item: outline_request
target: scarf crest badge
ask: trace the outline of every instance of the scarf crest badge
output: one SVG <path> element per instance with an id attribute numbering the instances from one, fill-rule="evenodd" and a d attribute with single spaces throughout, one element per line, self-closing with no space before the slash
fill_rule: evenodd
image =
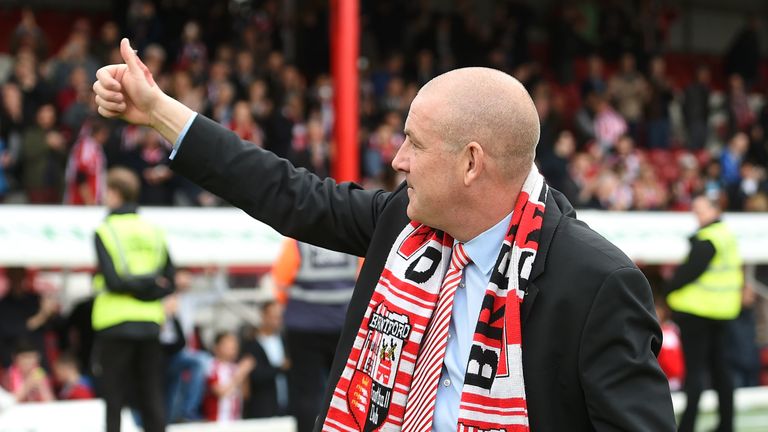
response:
<path id="1" fill-rule="evenodd" d="M 366 310 L 344 369 L 334 391 L 323 427 L 323 431 L 401 431 L 417 356 L 438 299 L 440 286 L 449 266 L 454 239 L 448 235 L 417 222 L 411 222 L 401 232 L 389 253 L 385 266 Z M 520 306 L 537 251 L 548 187 L 534 165 L 516 202 L 512 218 L 484 296 L 467 364 L 459 409 L 458 431 L 477 432 L 528 432 L 528 419 L 522 370 Z"/>

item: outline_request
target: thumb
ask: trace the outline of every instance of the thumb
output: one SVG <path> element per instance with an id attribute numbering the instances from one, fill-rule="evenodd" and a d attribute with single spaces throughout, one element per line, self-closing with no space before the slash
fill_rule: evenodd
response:
<path id="1" fill-rule="evenodd" d="M 120 45 L 120 51 L 121 55 L 129 70 L 133 73 L 141 75 L 143 74 L 137 54 L 130 45 L 130 41 L 126 38 L 122 38 Z"/>
<path id="2" fill-rule="evenodd" d="M 130 73 L 137 76 L 141 76 L 143 75 L 151 87 L 155 86 L 155 82 L 150 71 L 138 56 L 136 51 L 132 48 L 127 38 L 122 38 L 120 46 L 120 52 L 123 59 L 127 66 Z"/>

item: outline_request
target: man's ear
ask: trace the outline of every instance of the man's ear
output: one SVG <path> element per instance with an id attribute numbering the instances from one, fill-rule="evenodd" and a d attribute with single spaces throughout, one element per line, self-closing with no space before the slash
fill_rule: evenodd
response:
<path id="1" fill-rule="evenodd" d="M 481 145 L 474 140 L 466 145 L 463 152 L 464 178 L 464 183 L 467 187 L 478 179 L 485 168 L 485 160 L 486 156 Z"/>

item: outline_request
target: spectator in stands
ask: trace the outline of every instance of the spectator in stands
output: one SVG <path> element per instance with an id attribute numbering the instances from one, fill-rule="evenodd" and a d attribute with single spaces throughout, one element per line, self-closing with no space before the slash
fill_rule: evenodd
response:
<path id="1" fill-rule="evenodd" d="M 215 85 L 208 85 L 208 91 L 215 89 L 215 98 L 209 92 L 208 97 L 209 105 L 205 112 L 213 119 L 225 126 L 229 125 L 233 118 L 233 106 L 235 95 L 235 90 L 233 85 L 228 81 L 224 81 Z"/>
<path id="2" fill-rule="evenodd" d="M 580 147 L 591 145 L 596 138 L 595 131 L 595 120 L 596 112 L 602 96 L 598 92 L 590 91 L 583 98 L 583 102 L 575 114 L 574 123 L 574 128 Z"/>
<path id="3" fill-rule="evenodd" d="M 103 148 L 109 137 L 110 131 L 108 124 L 101 120 L 96 119 L 83 125 L 80 136 L 71 150 L 66 170 L 65 181 L 65 192 L 64 203 L 70 205 L 92 205 L 101 204 L 103 197 L 103 186 L 105 182 L 106 168 L 106 159 Z"/>
<path id="4" fill-rule="evenodd" d="M 183 69 L 192 70 L 193 76 L 193 80 L 200 77 L 194 75 L 198 72 L 197 67 L 205 68 L 207 64 L 208 56 L 206 45 L 202 42 L 200 25 L 195 21 L 188 21 L 183 28 L 181 38 L 181 45 L 177 57 L 176 64 L 179 69 Z"/>
<path id="5" fill-rule="evenodd" d="M 291 365 L 282 335 L 283 309 L 282 304 L 275 302 L 267 302 L 261 306 L 261 324 L 257 329 L 253 339 L 245 341 L 243 345 L 243 354 L 255 358 L 255 367 L 250 373 L 248 379 L 248 397 L 244 400 L 243 418 L 258 418 L 285 415 L 288 411 L 289 391 L 287 378 Z M 302 393 L 297 397 L 304 398 L 312 397 L 310 393 Z"/>
<path id="6" fill-rule="evenodd" d="M 629 185 L 621 181 L 620 177 L 614 172 L 608 169 L 603 169 L 597 177 L 594 188 L 594 192 L 590 200 L 586 205 L 591 208 L 615 211 L 625 211 L 631 208 L 633 201 L 632 190 Z"/>
<path id="7" fill-rule="evenodd" d="M 554 95 L 549 85 L 543 82 L 537 85 L 532 93 L 532 97 L 538 114 L 540 119 L 540 138 L 536 150 L 536 158 L 541 164 L 545 165 L 549 163 L 548 159 L 553 158 L 554 149 L 555 143 L 558 138 L 563 127 L 563 122 L 561 114 L 554 105 Z"/>
<path id="8" fill-rule="evenodd" d="M 580 93 L 582 98 L 591 92 L 595 92 L 599 94 L 603 94 L 607 92 L 608 88 L 604 74 L 604 64 L 603 59 L 598 55 L 594 54 L 588 57 L 587 64 L 588 68 L 587 75 L 581 83 Z"/>
<path id="9" fill-rule="evenodd" d="M 747 156 L 747 158 L 762 166 L 768 167 L 768 105 L 764 105 L 760 111 L 757 120 L 753 126 L 751 132 L 751 143 Z"/>
<path id="10" fill-rule="evenodd" d="M 40 354 L 34 345 L 29 342 L 24 340 L 19 340 L 15 347 L 13 359 L 13 363 L 3 377 L 3 387 L 12 393 L 17 402 L 46 402 L 54 400 L 53 392 L 47 375 L 45 371 L 40 365 Z"/>
<path id="11" fill-rule="evenodd" d="M 234 103 L 232 118 L 227 126 L 236 133 L 242 139 L 253 143 L 261 147 L 264 145 L 264 135 L 262 129 L 255 120 L 251 112 L 248 102 L 242 100 Z"/>
<path id="12" fill-rule="evenodd" d="M 755 16 L 749 16 L 745 26 L 734 38 L 725 54 L 724 63 L 726 74 L 739 74 L 746 82 L 749 87 L 755 84 L 758 78 L 759 66 L 761 57 L 760 48 L 760 20 Z"/>
<path id="13" fill-rule="evenodd" d="M 141 192 L 139 204 L 149 206 L 172 206 L 176 187 L 174 180 L 174 175 L 167 165 L 168 157 L 171 151 L 171 145 L 156 132 L 145 128 L 140 144 L 140 148 L 137 153 L 138 157 L 134 169 L 141 177 Z"/>
<path id="14" fill-rule="evenodd" d="M 91 366 L 92 354 L 92 350 L 94 342 L 94 333 L 91 319 L 94 300 L 94 296 L 88 296 L 77 301 L 67 317 L 61 330 L 62 338 L 61 345 L 69 352 L 76 357 L 79 371 L 92 378 L 93 372 Z"/>
<path id="15" fill-rule="evenodd" d="M 36 113 L 39 106 L 50 101 L 53 95 L 50 86 L 43 78 L 38 71 L 39 63 L 37 59 L 29 52 L 20 52 L 17 56 L 13 75 L 9 80 L 20 92 L 21 98 L 13 100 L 13 104 L 19 104 L 20 122 L 24 128 L 34 123 Z M 16 96 L 16 94 L 6 95 L 7 96 Z"/>
<path id="16" fill-rule="evenodd" d="M 167 317 L 162 329 L 160 337 L 168 356 L 166 374 L 166 398 L 167 416 L 170 423 L 201 420 L 200 407 L 205 391 L 209 354 L 195 350 L 188 341 L 187 335 L 183 328 L 182 320 L 189 320 L 186 302 L 191 283 L 189 271 L 182 271 L 176 272 L 176 284 L 177 292 L 167 298 L 164 303 Z"/>
<path id="17" fill-rule="evenodd" d="M 745 387 L 751 387 L 759 385 L 760 363 L 760 355 L 757 344 L 755 308 L 758 294 L 754 290 L 754 283 L 747 282 L 742 290 L 741 303 L 741 309 L 737 318 L 726 323 L 725 351 L 728 371 L 732 376 L 734 388 Z"/>
<path id="18" fill-rule="evenodd" d="M 711 73 L 708 66 L 702 65 L 697 68 L 695 80 L 685 90 L 683 104 L 683 118 L 687 133 L 687 147 L 696 150 L 703 149 L 707 143 L 709 132 L 709 126 L 710 108 L 709 103 L 710 97 Z"/>
<path id="19" fill-rule="evenodd" d="M 22 186 L 26 194 L 28 202 L 34 204 L 53 204 L 61 202 L 64 179 L 64 171 L 67 155 L 66 140 L 64 136 L 56 127 L 56 112 L 53 104 L 44 104 L 38 109 L 35 126 L 26 129 L 22 138 L 22 146 L 19 161 L 22 172 Z"/>
<path id="20" fill-rule="evenodd" d="M 255 366 L 254 357 L 248 356 L 237 362 L 240 350 L 237 337 L 232 332 L 225 332 L 217 335 L 214 341 L 214 360 L 207 381 L 207 391 L 203 401 L 204 418 L 209 421 L 224 423 L 242 418 L 242 388 L 248 378 L 248 376 Z"/>
<path id="21" fill-rule="evenodd" d="M 22 98 L 21 93 L 17 85 L 10 83 L 6 83 L 0 87 L 0 138 L 4 143 L 5 151 L 0 162 L 10 181 L 19 180 L 17 170 L 18 159 L 21 147 L 22 136 L 24 127 L 24 115 L 22 105 Z"/>
<path id="22" fill-rule="evenodd" d="M 576 150 L 576 143 L 573 134 L 567 130 L 563 130 L 559 135 L 555 143 L 552 155 L 548 158 L 544 158 L 540 159 L 540 169 L 542 174 L 550 185 L 565 194 L 571 202 L 578 202 L 578 186 L 571 177 L 569 171 L 569 164 Z"/>
<path id="23" fill-rule="evenodd" d="M 670 119 L 669 106 L 674 97 L 672 85 L 666 73 L 666 64 L 662 56 L 656 56 L 651 60 L 650 67 L 650 76 L 648 82 L 648 91 L 646 107 L 646 118 L 648 125 L 648 147 L 653 148 L 660 148 L 667 149 L 670 145 L 671 123 Z"/>
<path id="24" fill-rule="evenodd" d="M 749 146 L 749 138 L 744 132 L 739 132 L 732 136 L 728 142 L 727 147 L 722 151 L 720 159 L 721 171 L 721 178 L 723 183 L 726 188 L 736 185 L 741 181 L 740 167 Z"/>
<path id="25" fill-rule="evenodd" d="M 596 143 L 601 155 L 605 154 L 612 151 L 618 139 L 628 131 L 627 127 L 627 123 L 623 117 L 616 112 L 605 97 L 601 95 L 597 97 L 594 121 L 594 131 Z"/>
<path id="26" fill-rule="evenodd" d="M 573 179 L 577 189 L 577 198 L 574 202 L 575 208 L 582 208 L 590 205 L 590 201 L 597 183 L 596 181 L 599 167 L 592 154 L 584 152 L 579 152 L 574 155 L 568 168 L 571 179 Z"/>
<path id="27" fill-rule="evenodd" d="M 236 91 L 237 99 L 241 100 L 249 98 L 249 87 L 257 78 L 255 63 L 253 54 L 247 50 L 241 48 L 235 55 L 234 70 L 232 74 L 232 79 L 236 87 Z"/>
<path id="28" fill-rule="evenodd" d="M 371 135 L 365 155 L 366 161 L 366 172 L 369 177 L 374 178 L 381 178 L 384 170 L 388 170 L 397 151 L 404 140 L 402 133 L 395 131 L 392 126 L 386 123 L 381 123 Z"/>
<path id="29" fill-rule="evenodd" d="M 45 58 L 48 49 L 46 37 L 44 32 L 37 23 L 33 10 L 29 7 L 26 7 L 21 10 L 21 16 L 20 21 L 12 33 L 10 43 L 10 52 L 15 55 L 20 51 L 26 49 L 30 50 L 39 58 Z"/>
<path id="30" fill-rule="evenodd" d="M 68 84 L 72 71 L 78 68 L 83 68 L 88 77 L 92 77 L 99 66 L 99 62 L 91 56 L 89 51 L 90 33 L 90 26 L 86 20 L 82 19 L 78 19 L 74 24 L 68 39 L 62 47 L 55 58 L 51 60 L 51 83 L 56 91 L 60 90 Z"/>
<path id="31" fill-rule="evenodd" d="M 119 44 L 120 29 L 115 21 L 107 21 L 102 24 L 99 33 L 99 38 L 92 43 L 91 50 L 94 57 L 99 64 L 109 64 L 110 56 L 111 51 Z"/>
<path id="32" fill-rule="evenodd" d="M 703 191 L 706 196 L 711 199 L 720 202 L 724 207 L 727 203 L 727 199 L 724 182 L 722 178 L 722 168 L 719 160 L 712 160 L 705 166 L 703 182 Z"/>
<path id="33" fill-rule="evenodd" d="M 266 83 L 263 79 L 255 79 L 250 84 L 248 88 L 247 100 L 252 114 L 259 123 L 264 122 L 270 116 L 273 107 L 273 103 L 268 96 L 268 87 Z"/>
<path id="34" fill-rule="evenodd" d="M 301 146 L 297 145 L 299 141 L 294 141 L 291 159 L 296 166 L 306 168 L 322 178 L 330 176 L 330 144 L 326 138 L 323 126 L 320 120 L 316 118 L 311 118 L 306 125 L 306 135 Z"/>
<path id="35" fill-rule="evenodd" d="M 731 211 L 743 211 L 747 200 L 752 196 L 760 192 L 764 192 L 768 191 L 768 181 L 766 178 L 766 168 L 757 165 L 751 161 L 747 160 L 742 163 L 740 169 L 740 180 L 736 183 L 729 185 L 726 190 L 728 203 L 727 209 Z"/>
<path id="36" fill-rule="evenodd" d="M 728 80 L 728 88 L 725 107 L 728 119 L 729 134 L 736 134 L 739 132 L 750 132 L 752 126 L 756 120 L 756 116 L 750 105 L 748 92 L 743 79 L 739 74 L 732 74 Z"/>
<path id="37" fill-rule="evenodd" d="M 21 267 L 11 267 L 4 269 L 9 288 L 5 296 L 0 299 L 0 367 L 7 368 L 12 362 L 12 350 L 22 341 L 33 346 L 39 355 L 43 365 L 47 365 L 44 355 L 44 331 L 46 326 L 57 313 L 58 305 L 56 301 L 48 295 L 42 296 L 33 291 L 32 281 L 26 269 Z"/>
<path id="38" fill-rule="evenodd" d="M 183 103 L 191 109 L 202 111 L 205 107 L 205 88 L 201 85 L 195 84 L 192 77 L 188 71 L 184 70 L 177 70 L 172 75 L 170 83 L 170 93 L 176 97 Z"/>
<path id="39" fill-rule="evenodd" d="M 125 28 L 128 34 L 131 38 L 136 40 L 136 46 L 139 51 L 143 53 L 144 49 L 151 44 L 160 42 L 163 35 L 164 26 L 157 14 L 155 3 L 150 0 L 139 0 L 131 2 L 127 12 L 127 22 Z"/>
<path id="40" fill-rule="evenodd" d="M 610 99 L 616 106 L 618 111 L 627 123 L 630 135 L 637 141 L 639 140 L 640 131 L 643 121 L 643 106 L 646 99 L 647 91 L 647 84 L 645 79 L 642 75 L 636 68 L 636 60 L 634 55 L 630 53 L 625 53 L 622 57 L 620 67 L 620 71 L 613 76 L 609 81 L 608 88 L 608 95 Z"/>
<path id="41" fill-rule="evenodd" d="M 662 210 L 666 208 L 668 203 L 668 195 L 666 186 L 659 179 L 653 166 L 649 162 L 645 162 L 640 165 L 639 174 L 636 180 L 632 183 L 633 191 L 633 208 L 637 210 Z"/>
<path id="42" fill-rule="evenodd" d="M 656 314 L 662 327 L 663 337 L 662 346 L 658 356 L 659 364 L 669 381 L 671 391 L 681 391 L 685 376 L 685 367 L 683 355 L 682 344 L 680 338 L 680 331 L 678 327 L 670 318 L 670 312 L 668 307 L 661 296 L 655 299 L 655 306 Z"/>
<path id="43" fill-rule="evenodd" d="M 92 116 L 97 112 L 93 103 L 93 93 L 91 89 L 90 77 L 86 75 L 85 69 L 81 67 L 73 69 L 69 81 L 69 87 L 63 90 L 64 95 L 60 91 L 59 95 L 63 96 L 58 102 L 62 107 L 60 107 L 62 132 L 71 137 L 75 135 L 88 117 Z"/>
<path id="44" fill-rule="evenodd" d="M 690 210 L 691 203 L 695 194 L 700 193 L 704 188 L 704 180 L 701 175 L 698 161 L 693 154 L 684 154 L 679 158 L 680 174 L 671 186 L 671 210 L 685 211 Z"/>
<path id="45" fill-rule="evenodd" d="M 635 146 L 635 141 L 629 134 L 624 134 L 617 139 L 613 152 L 605 157 L 603 163 L 611 168 L 615 171 L 621 173 L 621 180 L 627 183 L 635 182 L 639 174 L 641 163 L 641 157 Z"/>
<path id="46" fill-rule="evenodd" d="M 78 367 L 76 358 L 72 355 L 68 353 L 62 353 L 57 358 L 53 365 L 53 373 L 59 389 L 57 396 L 58 400 L 77 400 L 94 398 L 94 394 L 91 383 L 86 377 L 82 376 Z"/>
<path id="47" fill-rule="evenodd" d="M 6 195 L 10 189 L 8 179 L 6 173 L 10 167 L 11 157 L 9 153 L 6 148 L 6 144 L 4 140 L 0 136 L 0 203 L 3 203 Z"/>

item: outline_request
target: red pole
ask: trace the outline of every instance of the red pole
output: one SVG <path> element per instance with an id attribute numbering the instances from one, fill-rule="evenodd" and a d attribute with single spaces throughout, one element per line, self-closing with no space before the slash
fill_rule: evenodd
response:
<path id="1" fill-rule="evenodd" d="M 331 34 L 331 66 L 334 91 L 334 113 L 335 117 L 334 132 L 335 151 L 332 163 L 334 176 L 337 181 L 358 181 L 360 164 L 358 138 L 359 115 L 358 110 L 358 78 L 357 64 L 359 49 L 359 0 L 332 0 L 331 5 L 330 30 Z"/>

